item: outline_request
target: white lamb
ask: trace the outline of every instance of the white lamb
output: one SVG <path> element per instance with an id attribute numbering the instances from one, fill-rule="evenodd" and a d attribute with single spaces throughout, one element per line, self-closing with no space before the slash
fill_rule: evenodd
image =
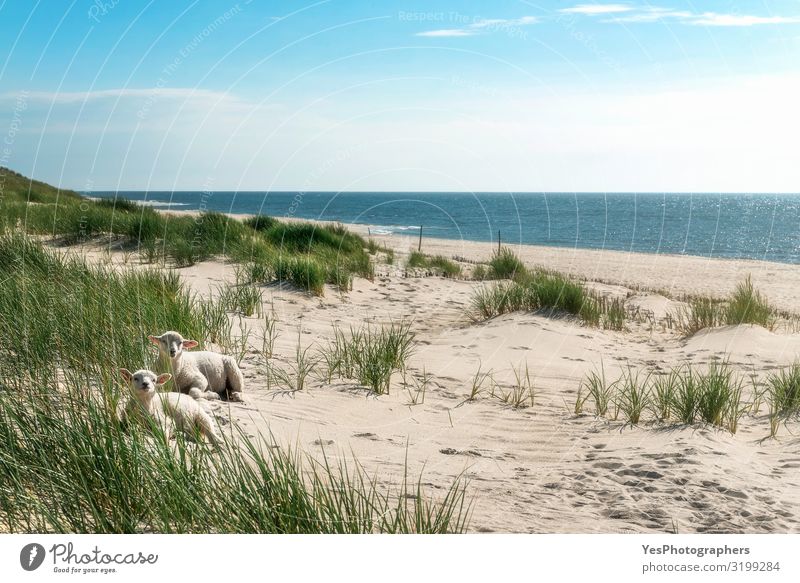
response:
<path id="1" fill-rule="evenodd" d="M 188 352 L 188 350 L 197 346 L 199 342 L 184 339 L 178 332 L 169 331 L 159 336 L 147 336 L 151 341 L 159 347 L 162 370 L 171 370 L 175 380 L 175 385 L 180 392 L 187 393 L 194 398 L 219 399 L 223 393 L 230 401 L 243 401 L 242 394 L 244 379 L 237 363 L 232 357 L 208 351 Z"/>
<path id="2" fill-rule="evenodd" d="M 123 368 L 119 371 L 131 388 L 131 397 L 120 410 L 119 419 L 125 422 L 154 420 L 160 424 L 166 436 L 171 437 L 173 427 L 192 436 L 198 432 L 214 445 L 220 444 L 222 440 L 210 415 L 193 399 L 188 396 L 172 392 L 160 393 L 155 390 L 171 378 L 170 374 L 157 375 L 149 370 L 139 370 L 133 373 Z"/>

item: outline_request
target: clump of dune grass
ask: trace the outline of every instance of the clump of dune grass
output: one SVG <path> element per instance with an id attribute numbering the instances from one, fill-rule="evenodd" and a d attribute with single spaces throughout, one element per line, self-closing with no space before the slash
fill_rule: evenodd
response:
<path id="1" fill-rule="evenodd" d="M 460 276 L 462 272 L 461 266 L 449 259 L 441 255 L 431 256 L 426 255 L 417 251 L 412 251 L 409 256 L 406 263 L 406 268 L 427 269 L 434 273 L 443 277 L 451 278 Z"/>
<path id="2" fill-rule="evenodd" d="M 432 270 L 444 277 L 450 278 L 459 277 L 462 271 L 461 266 L 454 262 L 440 255 L 429 257 L 429 265 Z"/>
<path id="3" fill-rule="evenodd" d="M 494 283 L 478 287 L 473 292 L 467 314 L 474 321 L 483 321 L 510 312 L 546 310 L 552 314 L 561 313 L 571 314 L 580 318 L 583 323 L 590 326 L 598 326 L 603 325 L 608 328 L 624 329 L 625 315 L 624 304 L 622 300 L 609 301 L 599 298 L 586 289 L 583 284 L 556 272 L 544 271 L 531 271 L 517 277 L 515 281 Z"/>
<path id="4" fill-rule="evenodd" d="M 775 311 L 761 294 L 755 289 L 749 275 L 744 282 L 739 283 L 729 300 L 725 312 L 726 323 L 734 325 L 741 324 L 755 324 L 771 330 L 775 327 L 776 320 Z"/>
<path id="5" fill-rule="evenodd" d="M 418 251 L 413 251 L 412 249 L 406 262 L 406 268 L 427 268 L 427 259 L 426 255 Z"/>
<path id="6" fill-rule="evenodd" d="M 770 428 L 770 436 L 775 437 L 781 423 L 800 414 L 800 364 L 796 363 L 788 368 L 769 375 L 766 381 L 766 397 L 769 408 Z"/>
<path id="7" fill-rule="evenodd" d="M 242 221 L 244 225 L 256 231 L 261 232 L 268 231 L 280 223 L 275 218 L 264 215 L 257 215 L 252 217 L 247 218 Z"/>
<path id="8" fill-rule="evenodd" d="M 175 267 L 180 268 L 193 266 L 196 262 L 203 259 L 189 241 L 175 241 L 169 248 L 167 252 L 168 255 L 173 262 Z"/>
<path id="9" fill-rule="evenodd" d="M 525 274 L 527 270 L 523 263 L 511 249 L 507 247 L 503 247 L 495 252 L 490 260 L 487 275 L 487 279 L 508 279 L 512 280 Z"/>
<path id="10" fill-rule="evenodd" d="M 533 407 L 535 403 L 535 388 L 529 370 L 527 362 L 524 362 L 524 368 L 522 364 L 517 367 L 511 367 L 514 375 L 514 381 L 511 386 L 507 391 L 500 388 L 497 397 L 503 402 L 515 409 Z"/>
<path id="11" fill-rule="evenodd" d="M 641 419 L 643 412 L 650 406 L 651 400 L 651 392 L 649 384 L 650 376 L 648 373 L 642 377 L 641 371 L 628 367 L 623 373 L 618 382 L 615 398 L 615 405 L 618 411 L 622 413 L 624 419 L 632 425 L 638 425 Z"/>
<path id="12" fill-rule="evenodd" d="M 202 340 L 224 332 L 222 322 L 205 318 L 201 302 L 186 291 L 176 273 L 151 270 L 118 271 L 100 266 L 91 266 L 76 258 L 67 258 L 48 250 L 19 233 L 0 234 L 0 332 L 4 340 L 0 351 L 14 358 L 9 361 L 23 370 L 57 366 L 80 367 L 96 358 L 104 365 L 121 367 L 132 362 L 147 363 L 152 353 L 141 340 L 156 330 L 179 329 L 188 337 Z"/>
<path id="13" fill-rule="evenodd" d="M 483 391 L 486 383 L 492 376 L 492 370 L 482 372 L 482 364 L 479 363 L 478 368 L 472 379 L 471 384 L 470 391 L 465 401 L 471 402 L 476 401 L 478 397 Z"/>
<path id="14" fill-rule="evenodd" d="M 650 413 L 650 420 L 662 422 L 677 422 L 683 424 L 706 423 L 736 433 L 740 420 L 750 408 L 743 400 L 743 380 L 725 363 L 712 362 L 705 371 L 694 370 L 689 366 L 672 369 L 666 374 L 657 375 L 628 367 L 616 381 L 608 383 L 602 368 L 600 373 L 592 372 L 581 382 L 574 409 L 576 414 L 580 413 L 588 399 L 593 398 L 597 415 L 607 417 L 609 404 L 613 403 L 615 407 L 613 419 L 617 419 L 620 413 L 625 421 L 634 425 L 643 421 L 645 414 Z"/>
<path id="15" fill-rule="evenodd" d="M 218 295 L 218 301 L 224 305 L 226 310 L 240 313 L 245 316 L 251 316 L 255 315 L 260 317 L 262 312 L 262 305 L 263 297 L 260 289 L 250 284 L 242 284 L 240 285 L 230 285 L 220 288 Z"/>
<path id="16" fill-rule="evenodd" d="M 690 336 L 703 329 L 710 328 L 723 325 L 725 321 L 724 314 L 724 307 L 720 301 L 704 297 L 690 298 L 687 307 L 678 310 L 675 316 L 677 327 L 685 336 Z"/>
<path id="17" fill-rule="evenodd" d="M 680 368 L 676 369 L 672 369 L 665 374 L 660 374 L 651 376 L 651 393 L 650 408 L 656 420 L 661 421 L 668 421 L 671 416 L 681 376 L 680 372 Z"/>
<path id="18" fill-rule="evenodd" d="M 273 270 L 269 263 L 253 261 L 244 264 L 240 267 L 237 276 L 237 282 L 244 284 L 252 284 L 267 283 L 273 280 Z"/>
<path id="19" fill-rule="evenodd" d="M 610 300 L 598 300 L 597 310 L 600 312 L 602 320 L 602 328 L 607 329 L 621 331 L 625 330 L 625 326 L 627 315 L 624 301 L 618 297 Z"/>
<path id="20" fill-rule="evenodd" d="M 320 356 L 326 363 L 326 376 L 329 381 L 335 377 L 358 380 L 361 385 L 368 387 L 376 394 L 385 394 L 389 392 L 393 374 L 405 369 L 408 360 L 413 352 L 414 333 L 410 329 L 410 322 L 400 321 L 376 329 L 370 325 L 359 328 L 351 328 L 348 335 L 336 326 L 331 341 L 319 350 Z"/>
<path id="21" fill-rule="evenodd" d="M 274 353 L 275 343 L 279 333 L 277 327 L 277 317 L 274 313 L 264 312 L 263 325 L 261 338 L 262 342 L 262 355 L 267 359 L 272 358 Z"/>
<path id="22" fill-rule="evenodd" d="M 697 405 L 697 416 L 701 421 L 721 427 L 728 427 L 734 434 L 743 413 L 741 409 L 742 383 L 727 364 L 713 362 L 705 373 L 698 374 L 699 394 Z"/>
<path id="23" fill-rule="evenodd" d="M 403 368 L 403 387 L 405 388 L 409 398 L 409 405 L 417 405 L 424 404 L 428 388 L 432 380 L 433 376 L 428 372 L 424 366 L 420 376 L 411 375 L 411 381 L 409 384 L 407 371 Z"/>
<path id="24" fill-rule="evenodd" d="M 395 254 L 393 249 L 389 248 L 384 245 L 382 251 L 384 254 L 385 262 L 389 265 L 393 265 L 395 260 Z"/>
<path id="25" fill-rule="evenodd" d="M 676 419 L 684 424 L 691 424 L 695 422 L 698 409 L 701 397 L 701 385 L 700 378 L 695 374 L 691 368 L 687 366 L 682 371 L 679 377 L 679 381 L 673 402 L 672 411 Z"/>
<path id="26" fill-rule="evenodd" d="M 582 412 L 584 404 L 588 398 L 591 398 L 594 404 L 595 413 L 599 416 L 607 416 L 610 404 L 611 405 L 617 384 L 617 382 L 610 383 L 606 381 L 605 368 L 601 363 L 601 368 L 599 374 L 595 371 L 590 372 L 587 378 L 582 381 L 579 390 L 575 408 L 576 414 Z"/>
<path id="27" fill-rule="evenodd" d="M 326 268 L 319 262 L 310 256 L 294 255 L 281 256 L 276 259 L 273 265 L 275 276 L 278 282 L 291 284 L 319 296 L 324 295 L 324 287 L 326 280 Z"/>
<path id="28" fill-rule="evenodd" d="M 319 363 L 319 357 L 314 353 L 308 354 L 313 345 L 302 347 L 302 330 L 298 327 L 298 335 L 294 358 L 288 365 L 288 370 L 272 365 L 270 368 L 270 373 L 277 381 L 281 385 L 287 390 L 292 392 L 299 391 L 303 391 L 307 386 L 309 380 L 316 370 Z"/>
<path id="29" fill-rule="evenodd" d="M 677 311 L 675 317 L 679 330 L 686 336 L 690 336 L 703 329 L 727 325 L 755 324 L 773 331 L 777 321 L 777 312 L 760 293 L 755 289 L 749 275 L 744 282 L 739 283 L 733 293 L 725 300 L 718 300 L 706 297 L 689 298 L 687 307 Z"/>

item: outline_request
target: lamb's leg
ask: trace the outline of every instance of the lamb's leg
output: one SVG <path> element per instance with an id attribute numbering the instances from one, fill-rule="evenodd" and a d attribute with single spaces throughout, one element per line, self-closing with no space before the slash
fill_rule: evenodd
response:
<path id="1" fill-rule="evenodd" d="M 188 395 L 197 400 L 201 399 L 212 400 L 218 400 L 219 396 L 216 392 L 210 389 L 207 379 L 203 376 L 198 374 L 191 379 L 191 383 L 189 385 Z"/>
<path id="2" fill-rule="evenodd" d="M 243 402 L 244 400 L 242 394 L 244 379 L 240 369 L 233 359 L 226 359 L 224 364 L 225 368 L 226 385 L 227 395 L 229 400 L 239 402 Z"/>
<path id="3" fill-rule="evenodd" d="M 196 387 L 192 387 L 187 394 L 196 400 L 204 399 L 209 400 L 219 400 L 220 398 L 218 393 L 209 390 L 203 391 Z"/>
<path id="4" fill-rule="evenodd" d="M 202 410 L 197 413 L 195 420 L 196 425 L 199 429 L 200 433 L 213 445 L 217 446 L 222 443 L 222 439 L 218 434 L 214 423 L 209 414 L 205 411 Z"/>
<path id="5" fill-rule="evenodd" d="M 175 426 L 173 420 L 168 416 L 163 414 L 156 417 L 161 426 L 164 435 L 168 442 L 175 437 Z"/>

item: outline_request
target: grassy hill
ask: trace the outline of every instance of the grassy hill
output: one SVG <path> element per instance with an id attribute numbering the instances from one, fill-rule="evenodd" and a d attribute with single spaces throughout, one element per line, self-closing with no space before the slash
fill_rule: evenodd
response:
<path id="1" fill-rule="evenodd" d="M 79 194 L 71 190 L 63 190 L 48 184 L 28 178 L 8 168 L 0 166 L 0 204 L 7 201 L 41 203 L 54 203 L 60 199 L 77 200 L 83 197 Z"/>
<path id="2" fill-rule="evenodd" d="M 204 212 L 196 216 L 167 215 L 123 198 L 95 200 L 30 179 L 6 168 L 0 168 L 0 231 L 23 231 L 30 234 L 53 238 L 66 245 L 110 239 L 117 245 L 139 253 L 143 262 L 178 267 L 184 267 L 216 256 L 244 264 L 247 283 L 256 284 L 285 281 L 321 296 L 327 282 L 344 291 L 349 290 L 354 276 L 372 278 L 374 270 L 365 239 L 341 226 L 304 223 L 284 223 L 264 216 L 243 221 L 215 212 Z"/>

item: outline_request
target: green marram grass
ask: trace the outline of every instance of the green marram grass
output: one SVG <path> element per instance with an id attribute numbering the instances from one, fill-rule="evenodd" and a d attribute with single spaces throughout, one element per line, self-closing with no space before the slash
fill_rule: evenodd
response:
<path id="1" fill-rule="evenodd" d="M 461 276 L 462 272 L 461 266 L 457 263 L 441 255 L 430 256 L 417 251 L 411 251 L 406 262 L 406 268 L 415 269 L 425 269 L 443 277 L 450 278 L 455 278 Z"/>
<path id="2" fill-rule="evenodd" d="M 509 247 L 503 247 L 495 252 L 490 260 L 487 275 L 487 279 L 508 279 L 512 280 L 526 274 L 527 270 L 523 263 Z"/>
<path id="3" fill-rule="evenodd" d="M 595 414 L 601 417 L 611 416 L 615 421 L 621 417 L 625 422 L 635 425 L 648 421 L 669 424 L 686 424 L 704 423 L 736 433 L 742 417 L 752 410 L 752 404 L 745 401 L 743 393 L 744 380 L 725 362 L 712 362 L 704 371 L 685 366 L 674 368 L 664 373 L 657 374 L 628 367 L 617 380 L 609 382 L 602 366 L 599 372 L 593 371 L 580 383 L 573 412 L 580 415 L 589 400 L 593 401 Z M 774 385 L 787 385 L 776 377 L 770 382 Z M 614 404 L 613 416 L 609 414 Z"/>
<path id="4" fill-rule="evenodd" d="M 137 251 L 146 263 L 162 262 L 180 268 L 217 257 L 260 266 L 261 283 L 285 282 L 317 295 L 323 295 L 325 284 L 331 284 L 341 291 L 350 290 L 354 277 L 374 278 L 374 268 L 367 250 L 369 243 L 341 225 L 319 225 L 308 223 L 283 223 L 271 217 L 259 216 L 239 220 L 217 212 L 202 212 L 195 216 L 166 215 L 123 198 L 91 200 L 71 191 L 60 190 L 29 179 L 0 167 L 0 179 L 5 187 L 0 226 L 54 238 L 66 245 L 103 241 L 124 249 Z"/>
<path id="5" fill-rule="evenodd" d="M 202 342 L 231 343 L 231 322 L 221 302 L 204 301 L 189 293 L 173 272 L 140 270 L 114 271 L 56 254 L 20 232 L 0 234 L 0 333 L 5 340 L 0 348 L 0 466 L 4 480 L 0 492 L 0 532 L 43 533 L 229 533 L 460 532 L 466 528 L 469 510 L 462 481 L 458 480 L 434 499 L 406 479 L 398 487 L 381 486 L 359 466 L 308 458 L 269 440 L 250 437 L 228 425 L 225 443 L 216 450 L 184 439 L 168 440 L 157 428 L 121 427 L 114 414 L 128 390 L 119 381 L 117 369 L 151 367 L 155 356 L 145 342 L 146 334 L 175 328 Z"/>
<path id="6" fill-rule="evenodd" d="M 318 350 L 319 357 L 325 364 L 325 378 L 330 382 L 335 378 L 356 380 L 362 385 L 369 388 L 377 395 L 389 393 L 393 375 L 407 368 L 407 363 L 414 350 L 414 336 L 409 321 L 399 321 L 378 327 L 364 326 L 357 328 L 350 327 L 349 334 L 334 326 L 332 340 Z"/>
<path id="7" fill-rule="evenodd" d="M 607 300 L 594 294 L 581 283 L 559 273 L 545 270 L 536 270 L 518 274 L 516 280 L 508 282 L 496 282 L 484 284 L 474 290 L 468 310 L 468 317 L 474 321 L 482 321 L 507 313 L 522 311 L 545 311 L 550 315 L 561 313 L 575 315 L 586 325 L 624 331 L 626 314 L 623 300 Z"/>
<path id="8" fill-rule="evenodd" d="M 677 311 L 675 317 L 679 330 L 686 336 L 690 336 L 701 330 L 726 325 L 754 324 L 773 331 L 777 321 L 777 312 L 754 286 L 749 275 L 744 281 L 739 283 L 733 293 L 725 301 L 706 297 L 694 297 L 688 299 L 688 306 Z"/>
<path id="9" fill-rule="evenodd" d="M 769 408 L 770 424 L 770 435 L 775 437 L 781 424 L 800 415 L 800 363 L 796 363 L 789 367 L 769 375 L 766 381 L 766 396 Z"/>

